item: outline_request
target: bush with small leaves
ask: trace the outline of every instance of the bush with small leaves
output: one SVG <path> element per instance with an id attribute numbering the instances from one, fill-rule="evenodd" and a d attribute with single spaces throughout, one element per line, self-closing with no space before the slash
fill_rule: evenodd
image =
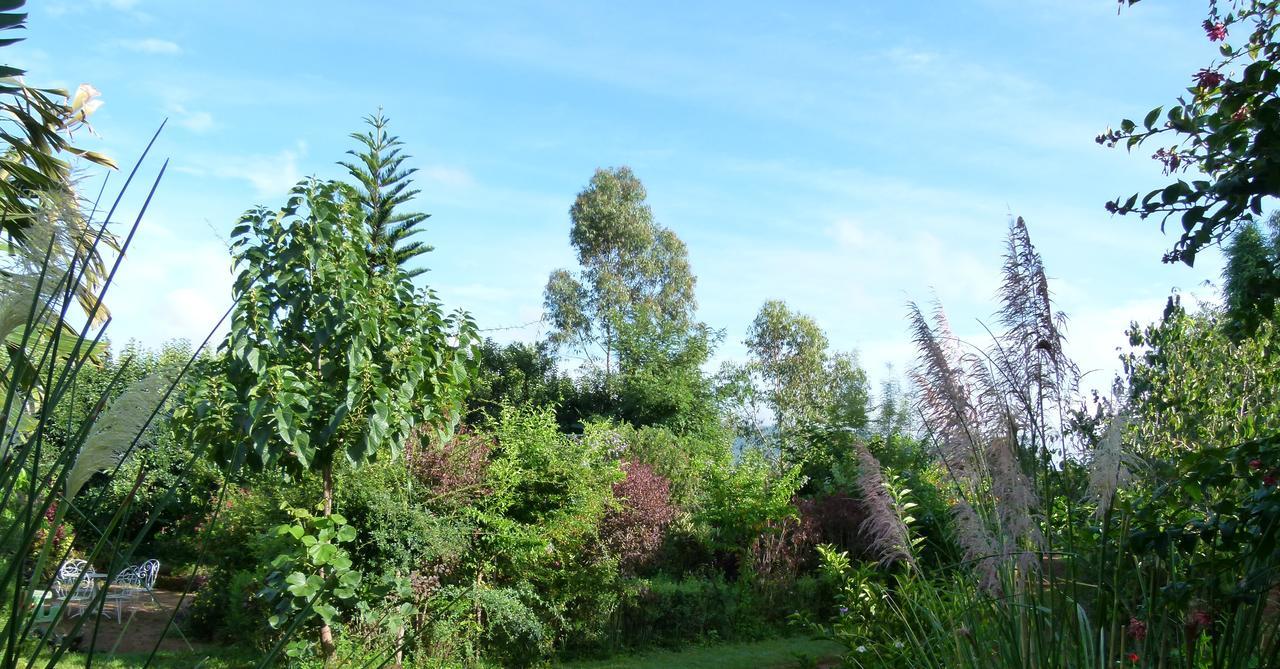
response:
<path id="1" fill-rule="evenodd" d="M 613 493 L 616 504 L 603 518 L 600 528 L 601 541 L 610 553 L 615 556 L 624 571 L 634 572 L 652 563 L 662 547 L 666 529 L 676 515 L 676 508 L 671 504 L 669 480 L 655 473 L 650 466 L 634 462 L 626 462 L 622 466 L 625 478 L 613 485 Z"/>

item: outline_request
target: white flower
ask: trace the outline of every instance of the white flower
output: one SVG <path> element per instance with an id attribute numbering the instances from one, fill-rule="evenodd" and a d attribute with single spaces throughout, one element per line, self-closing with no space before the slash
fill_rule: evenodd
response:
<path id="1" fill-rule="evenodd" d="M 900 649 L 904 648 L 905 644 L 901 641 L 895 641 L 894 644 L 895 648 Z"/>
<path id="2" fill-rule="evenodd" d="M 856 648 L 857 653 L 865 653 L 867 650 L 865 646 L 861 645 Z"/>
<path id="3" fill-rule="evenodd" d="M 83 122 L 102 105 L 102 101 L 97 98 L 102 94 L 96 88 L 86 83 L 79 86 L 71 101 L 71 120 Z"/>

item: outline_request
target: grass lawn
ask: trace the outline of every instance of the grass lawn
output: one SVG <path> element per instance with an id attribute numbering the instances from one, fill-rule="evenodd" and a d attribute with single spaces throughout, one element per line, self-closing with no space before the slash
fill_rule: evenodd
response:
<path id="1" fill-rule="evenodd" d="M 161 651 L 149 666 L 158 669 L 241 669 L 255 665 L 256 655 L 246 653 L 238 649 L 209 649 L 193 653 L 189 652 Z M 117 655 L 99 653 L 94 655 L 92 665 L 96 669 L 132 669 L 143 666 L 149 653 L 124 653 Z M 78 653 L 69 653 L 62 656 L 56 666 L 57 669 L 83 669 L 86 665 L 86 656 Z"/>
<path id="2" fill-rule="evenodd" d="M 595 661 L 575 662 L 558 665 L 564 669 L 670 669 L 678 667 L 684 669 L 785 669 L 801 666 L 798 657 L 804 656 L 811 660 L 834 658 L 841 649 L 837 644 L 800 637 L 794 637 L 759 642 L 719 644 L 689 648 L 682 651 L 656 651 Z"/>
<path id="3" fill-rule="evenodd" d="M 565 669 L 798 669 L 817 665 L 800 663 L 801 655 L 811 662 L 834 659 L 841 648 L 836 644 L 799 637 L 794 637 L 749 643 L 727 643 L 687 648 L 681 651 L 654 651 L 592 661 L 580 661 L 553 665 Z M 239 669 L 256 664 L 257 656 L 235 648 L 208 648 L 194 652 L 161 651 L 150 666 L 159 669 Z M 143 666 L 148 653 L 123 653 L 115 656 L 100 652 L 94 656 L 92 666 L 96 669 L 130 669 Z M 55 669 L 83 669 L 86 658 L 82 653 L 67 653 L 59 661 Z"/>

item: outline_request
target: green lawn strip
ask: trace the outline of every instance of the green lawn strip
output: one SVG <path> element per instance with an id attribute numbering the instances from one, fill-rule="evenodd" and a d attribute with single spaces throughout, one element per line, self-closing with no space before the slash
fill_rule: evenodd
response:
<path id="1" fill-rule="evenodd" d="M 156 669 L 193 669 L 197 666 L 201 669 L 242 669 L 247 666 L 253 666 L 259 655 L 238 649 L 215 648 L 193 652 L 181 651 L 163 651 L 157 654 L 155 659 L 149 666 Z M 143 666 L 150 653 L 124 653 L 117 655 L 102 652 L 94 654 L 92 666 L 96 669 L 132 669 Z M 83 669 L 86 665 L 86 656 L 78 653 L 67 653 L 59 661 L 55 669 Z"/>
<path id="2" fill-rule="evenodd" d="M 696 647 L 678 651 L 656 651 L 616 657 L 605 660 L 574 662 L 555 665 L 564 669 L 782 669 L 798 666 L 798 656 L 814 659 L 834 658 L 840 652 L 840 646 L 831 642 L 798 637 L 793 637 L 750 643 L 730 643 Z"/>

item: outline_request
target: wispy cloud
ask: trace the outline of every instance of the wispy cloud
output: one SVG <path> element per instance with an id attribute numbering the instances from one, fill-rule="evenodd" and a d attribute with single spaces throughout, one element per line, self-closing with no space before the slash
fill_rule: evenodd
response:
<path id="1" fill-rule="evenodd" d="M 419 179 L 436 183 L 444 186 L 458 188 L 469 188 L 475 185 L 475 181 L 471 174 L 463 168 L 443 165 L 431 165 L 419 169 L 416 175 Z"/>
<path id="2" fill-rule="evenodd" d="M 230 254 L 220 240 L 208 239 L 208 235 L 188 231 L 184 220 L 159 214 L 149 214 L 145 224 L 145 233 L 138 235 L 114 283 L 108 301 L 114 318 L 109 332 L 113 341 L 121 344 L 130 339 L 138 339 L 151 346 L 172 338 L 185 338 L 197 344 L 214 326 L 230 303 L 231 289 Z"/>
<path id="3" fill-rule="evenodd" d="M 184 105 L 173 103 L 166 107 L 176 124 L 193 132 L 204 133 L 214 128 L 216 124 L 213 115 L 206 111 L 196 111 L 187 109 Z"/>
<path id="4" fill-rule="evenodd" d="M 140 38 L 138 39 L 123 39 L 112 42 L 113 46 L 134 52 L 157 55 L 177 55 L 183 51 L 180 45 L 173 41 L 156 38 Z"/>
<path id="5" fill-rule="evenodd" d="M 85 0 L 63 1 L 50 1 L 44 8 L 49 14 L 56 17 L 62 15 L 79 13 L 88 10 L 107 10 L 120 12 L 142 19 L 149 18 L 139 8 L 141 0 Z"/>
<path id="6" fill-rule="evenodd" d="M 205 132 L 213 128 L 215 124 L 212 114 L 208 112 L 199 111 L 184 114 L 178 121 L 179 125 L 195 132 Z"/>
<path id="7" fill-rule="evenodd" d="M 300 142 L 293 148 L 285 149 L 273 154 L 252 154 L 236 156 L 218 155 L 209 155 L 193 158 L 191 162 L 175 167 L 178 171 L 193 175 L 246 181 L 253 187 L 257 196 L 264 198 L 284 194 L 302 178 L 298 164 L 306 153 L 306 143 Z"/>

